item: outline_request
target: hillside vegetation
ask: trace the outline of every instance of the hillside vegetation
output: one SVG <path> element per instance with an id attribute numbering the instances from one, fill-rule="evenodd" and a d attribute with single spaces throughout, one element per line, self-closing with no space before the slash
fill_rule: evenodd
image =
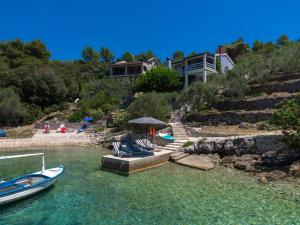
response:
<path id="1" fill-rule="evenodd" d="M 161 64 L 158 68 L 149 71 L 134 82 L 129 79 L 114 79 L 106 78 L 110 64 L 119 60 L 126 60 L 130 62 L 146 60 L 156 56 L 150 51 L 135 55 L 126 51 L 118 60 L 108 48 L 101 48 L 97 51 L 90 47 L 83 48 L 81 59 L 67 62 L 50 59 L 51 54 L 44 43 L 39 40 L 28 42 L 17 40 L 0 43 L 0 111 L 1 115 L 0 126 L 12 126 L 32 123 L 45 114 L 55 111 L 61 111 L 65 109 L 66 103 L 73 102 L 78 98 L 80 99 L 66 119 L 70 121 L 79 121 L 85 116 L 91 116 L 97 119 L 103 117 L 111 112 L 115 112 L 117 122 L 111 126 L 123 126 L 129 118 L 142 115 L 157 116 L 163 120 L 167 120 L 170 115 L 171 109 L 175 109 L 185 104 L 191 105 L 193 111 L 203 112 L 210 111 L 219 101 L 240 99 L 248 95 L 258 95 L 262 93 L 253 93 L 253 84 L 262 87 L 279 74 L 293 73 L 300 71 L 300 43 L 296 41 L 290 41 L 287 36 L 282 35 L 275 44 L 271 42 L 264 43 L 257 41 L 251 47 L 241 39 L 229 44 L 224 45 L 227 52 L 236 62 L 234 69 L 225 75 L 212 77 L 207 83 L 195 82 L 186 90 L 182 90 L 183 84 L 183 78 L 176 72 L 168 69 Z M 175 51 L 173 57 L 176 62 L 186 56 L 180 51 Z M 145 94 L 135 95 L 137 91 Z"/>

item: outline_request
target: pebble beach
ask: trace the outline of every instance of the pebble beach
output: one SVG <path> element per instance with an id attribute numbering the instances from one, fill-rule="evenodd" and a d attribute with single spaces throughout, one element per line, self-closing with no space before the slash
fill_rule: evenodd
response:
<path id="1" fill-rule="evenodd" d="M 84 146 L 92 144 L 91 140 L 87 134 L 83 133 L 76 134 L 76 132 L 66 133 L 56 133 L 55 131 L 51 131 L 51 133 L 46 133 L 48 134 L 43 133 L 42 130 L 36 130 L 36 131 L 32 137 L 24 138 L 1 138 L 0 141 L 0 149 L 3 148 L 21 148 L 40 147 L 44 147 L 67 146 L 71 146 L 75 145 L 80 146 Z"/>

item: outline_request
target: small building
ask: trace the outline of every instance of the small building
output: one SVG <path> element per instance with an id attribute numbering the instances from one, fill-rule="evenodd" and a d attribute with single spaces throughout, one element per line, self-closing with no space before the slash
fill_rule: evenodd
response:
<path id="1" fill-rule="evenodd" d="M 207 53 L 199 54 L 187 57 L 180 61 L 172 62 L 168 61 L 168 65 L 179 72 L 185 79 L 185 89 L 194 81 L 203 80 L 201 81 L 206 82 L 208 76 L 218 73 L 217 68 L 217 59 L 220 63 L 220 73 L 225 74 L 234 67 L 234 63 L 231 59 L 227 53 L 221 53 L 215 54 Z M 166 60 L 170 60 L 169 58 Z"/>
<path id="2" fill-rule="evenodd" d="M 131 76 L 136 77 L 136 76 L 144 74 L 147 71 L 151 69 L 156 67 L 158 64 L 158 60 L 155 58 L 151 58 L 144 62 L 134 62 L 120 61 L 114 64 L 110 67 L 110 76 L 113 77 L 127 77 Z"/>

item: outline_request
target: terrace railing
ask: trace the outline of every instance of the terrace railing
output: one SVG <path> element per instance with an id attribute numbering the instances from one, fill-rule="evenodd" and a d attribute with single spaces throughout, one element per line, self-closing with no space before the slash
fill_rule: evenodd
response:
<path id="1" fill-rule="evenodd" d="M 180 68 L 175 69 L 180 73 L 184 75 L 187 72 L 189 72 L 197 70 L 204 69 L 204 63 L 202 62 L 197 63 L 188 65 L 187 66 L 186 68 L 178 69 Z M 206 62 L 206 68 L 210 69 L 215 70 L 215 65 L 211 63 Z"/>
<path id="2" fill-rule="evenodd" d="M 204 64 L 202 63 L 204 62 L 200 62 L 198 63 L 192 64 L 187 66 L 186 72 L 195 70 L 202 69 Z"/>

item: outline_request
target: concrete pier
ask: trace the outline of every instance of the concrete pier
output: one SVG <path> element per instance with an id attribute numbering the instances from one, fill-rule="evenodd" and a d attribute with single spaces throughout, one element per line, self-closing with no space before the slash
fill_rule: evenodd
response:
<path id="1" fill-rule="evenodd" d="M 103 156 L 101 160 L 102 162 L 102 169 L 111 171 L 123 174 L 128 174 L 141 171 L 158 166 L 159 166 L 169 161 L 170 155 L 172 151 L 164 150 L 163 150 L 159 152 L 155 152 L 153 156 L 139 157 L 135 157 L 121 158 L 111 155 L 107 155 Z"/>

